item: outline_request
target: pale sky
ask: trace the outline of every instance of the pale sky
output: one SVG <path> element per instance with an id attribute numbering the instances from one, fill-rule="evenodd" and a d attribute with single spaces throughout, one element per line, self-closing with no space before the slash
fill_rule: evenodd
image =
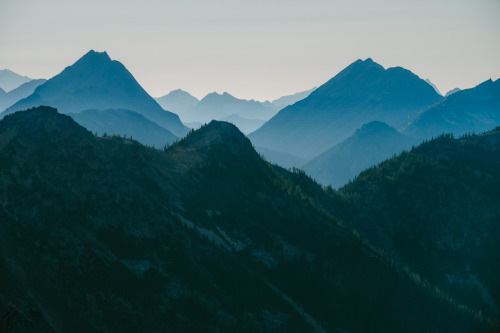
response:
<path id="1" fill-rule="evenodd" d="M 8 68 L 20 74 L 36 78 L 49 78 L 59 73 L 91 49 L 108 52 L 111 58 L 122 62 L 148 92 L 156 98 L 180 87 L 199 98 L 211 92 L 228 92 L 239 98 L 263 100 L 272 99 L 321 85 L 353 61 L 370 57 L 385 67 L 403 66 L 424 79 L 428 78 L 444 93 L 455 87 L 468 88 L 488 79 L 500 77 L 500 0 L 422 0 L 418 1 L 388 0 L 343 1 L 331 0 L 255 0 L 251 1 L 229 0 L 142 0 L 138 1 L 116 0 L 0 0 L 0 69 Z"/>

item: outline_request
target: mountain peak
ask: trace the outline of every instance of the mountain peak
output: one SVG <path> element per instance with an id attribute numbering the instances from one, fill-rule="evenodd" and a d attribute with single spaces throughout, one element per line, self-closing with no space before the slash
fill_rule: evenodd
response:
<path id="1" fill-rule="evenodd" d="M 362 132 L 367 132 L 396 131 L 395 129 L 384 122 L 378 121 L 372 121 L 370 122 L 365 124 L 357 131 Z"/>
<path id="2" fill-rule="evenodd" d="M 310 159 L 322 153 L 332 146 L 345 140 L 358 128 L 369 121 L 380 120 L 397 129 L 407 126 L 409 120 L 416 116 L 419 112 L 442 99 L 431 86 L 410 71 L 399 67 L 386 69 L 369 58 L 365 60 L 357 60 L 343 70 L 304 99 L 299 102 L 281 109 L 277 114 L 256 131 L 248 135 L 255 146 L 283 152 L 305 158 Z"/>
<path id="3" fill-rule="evenodd" d="M 375 68 L 378 70 L 385 70 L 383 66 L 372 60 L 372 58 L 368 58 L 364 60 L 360 59 L 359 59 L 354 62 L 345 69 L 344 70 L 350 69 L 352 70 L 353 68 L 357 69 L 361 69 L 365 70 L 369 68 Z"/>
<path id="4" fill-rule="evenodd" d="M 81 59 L 98 59 L 102 60 L 111 61 L 111 59 L 107 53 L 106 51 L 100 52 L 98 52 L 94 50 L 91 50 L 85 54 Z"/>
<path id="5" fill-rule="evenodd" d="M 2 69 L 4 70 L 0 70 L 0 88 L 1 88 L 7 92 L 8 92 L 18 87 L 24 83 L 31 81 L 32 79 L 26 76 L 20 75 L 8 69 Z"/>
<path id="6" fill-rule="evenodd" d="M 211 122 L 203 126 L 198 130 L 190 135 L 196 137 L 194 138 L 199 138 L 203 137 L 203 145 L 210 145 L 215 143 L 233 141 L 237 141 L 241 143 L 251 145 L 249 140 L 239 130 L 236 126 L 228 122 L 213 120 Z"/>
<path id="7" fill-rule="evenodd" d="M 191 161 L 205 161 L 210 160 L 227 165 L 239 161 L 243 161 L 247 164 L 251 164 L 251 161 L 256 161 L 261 159 L 254 149 L 250 141 L 244 134 L 240 132 L 236 126 L 228 122 L 212 120 L 210 123 L 203 125 L 200 129 L 191 132 L 182 140 L 170 148 L 170 152 L 178 156 L 183 155 L 185 160 Z"/>
<path id="8" fill-rule="evenodd" d="M 66 67 L 63 71 L 35 89 L 34 93 L 12 105 L 2 114 L 6 114 L 36 106 L 47 105 L 55 107 L 62 113 L 76 113 L 90 109 L 106 110 L 111 109 L 127 109 L 138 113 L 168 130 L 179 137 L 184 136 L 188 130 L 181 122 L 176 114 L 165 111 L 140 85 L 122 63 L 111 59 L 106 52 L 98 52 L 91 50 L 70 66 Z"/>
<path id="9" fill-rule="evenodd" d="M 91 50 L 74 63 L 72 67 L 80 67 L 78 66 L 93 67 L 91 68 L 98 66 L 106 65 L 112 62 L 111 58 L 109 56 L 105 51 L 101 52 L 97 52 L 93 50 Z"/>
<path id="10" fill-rule="evenodd" d="M 79 125 L 69 116 L 58 113 L 57 109 L 47 106 L 39 106 L 23 111 L 19 111 L 5 116 L 0 123 L 0 133 L 9 132 L 9 136 L 11 140 L 16 137 L 23 141 L 33 144 L 45 144 L 53 138 L 58 139 L 62 139 L 65 141 L 78 142 L 82 144 L 87 141 L 94 138 L 93 134 L 88 131 Z M 2 145 L 6 145 L 6 142 L 2 142 Z"/>

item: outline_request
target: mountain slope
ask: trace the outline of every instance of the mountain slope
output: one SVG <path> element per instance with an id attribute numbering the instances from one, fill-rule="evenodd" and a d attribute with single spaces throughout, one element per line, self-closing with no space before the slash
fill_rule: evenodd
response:
<path id="1" fill-rule="evenodd" d="M 425 79 L 425 83 L 426 82 L 435 90 L 437 94 L 442 95 L 441 93 L 435 84 L 433 83 L 432 82 L 430 79 Z"/>
<path id="2" fill-rule="evenodd" d="M 110 109 L 127 109 L 138 113 L 182 138 L 187 132 L 187 128 L 183 125 L 176 114 L 163 110 L 144 90 L 137 82 L 132 75 L 120 62 L 110 59 L 106 52 L 99 53 L 92 50 L 87 53 L 74 64 L 66 68 L 62 72 L 35 89 L 34 93 L 7 109 L 2 115 L 35 106 L 48 105 L 55 107 L 63 113 L 77 113 L 84 110 L 91 109 L 105 110 Z"/>
<path id="3" fill-rule="evenodd" d="M 457 87 L 458 88 L 455 88 L 449 91 L 445 94 L 445 97 L 447 97 L 459 91 L 461 91 L 461 89 Z"/>
<path id="4" fill-rule="evenodd" d="M 315 87 L 309 90 L 299 92 L 291 95 L 283 96 L 277 99 L 272 101 L 271 103 L 280 109 L 286 106 L 291 105 L 305 98 L 310 95 L 310 93 L 314 91 L 318 87 Z"/>
<path id="5" fill-rule="evenodd" d="M 256 146 L 281 151 L 294 155 L 307 158 L 314 157 L 349 137 L 358 128 L 369 121 L 378 120 L 398 129 L 408 124 L 417 113 L 432 104 L 442 99 L 431 86 L 409 71 L 399 67 L 385 69 L 371 59 L 356 61 L 313 92 L 306 98 L 294 104 L 283 109 L 259 129 L 248 136 Z"/>
<path id="6" fill-rule="evenodd" d="M 234 114 L 222 118 L 218 120 L 231 123 L 238 127 L 238 128 L 242 133 L 246 134 L 250 133 L 254 131 L 260 127 L 265 123 L 265 120 L 255 119 L 247 119 L 240 116 L 236 114 Z"/>
<path id="7" fill-rule="evenodd" d="M 37 79 L 29 81 L 10 91 L 4 95 L 0 97 L 0 111 L 4 110 L 18 101 L 32 94 L 37 87 L 47 81 L 44 79 Z"/>
<path id="8" fill-rule="evenodd" d="M 165 110 L 169 110 L 177 114 L 181 114 L 189 110 L 195 106 L 199 101 L 197 98 L 186 92 L 180 89 L 172 91 L 166 95 L 155 99 L 161 107 L 165 109 Z"/>
<path id="9" fill-rule="evenodd" d="M 264 102 L 264 103 L 253 100 L 245 100 L 236 98 L 226 92 L 222 93 L 224 94 L 213 93 L 206 95 L 196 106 L 182 114 L 182 120 L 186 122 L 193 122 L 197 121 L 202 122 L 209 122 L 212 120 L 218 120 L 234 114 L 246 119 L 253 119 L 266 120 L 270 118 L 276 113 L 277 109 L 275 106 L 268 102 Z"/>
<path id="10" fill-rule="evenodd" d="M 25 83 L 30 81 L 34 79 L 28 78 L 30 77 L 20 75 L 8 69 L 2 69 L 4 70 L 0 70 L 0 89 L 2 89 L 8 92 L 20 86 Z"/>
<path id="11" fill-rule="evenodd" d="M 78 123 L 92 132 L 102 136 L 104 134 L 131 137 L 136 140 L 145 145 L 161 148 L 174 142 L 179 138 L 167 130 L 137 113 L 129 110 L 111 110 L 85 110 L 79 113 L 70 113 L 69 115 Z"/>
<path id="12" fill-rule="evenodd" d="M 377 164 L 406 149 L 409 149 L 414 144 L 418 143 L 418 140 L 405 136 L 386 124 L 381 122 L 374 121 L 364 125 L 359 129 L 350 137 L 302 166 L 303 169 L 314 179 L 325 186 L 329 185 L 335 188 L 338 188 L 344 185 L 350 180 L 354 179 L 359 173 L 369 167 Z"/>
<path id="13" fill-rule="evenodd" d="M 467 133 L 480 133 L 500 125 L 500 79 L 494 82 L 490 79 L 471 89 L 462 90 L 450 95 L 440 103 L 426 110 L 404 131 L 405 134 L 417 137 L 426 138 L 439 135 L 443 133 L 452 133 L 455 135 L 461 135 Z"/>
<path id="14" fill-rule="evenodd" d="M 301 173 L 292 173 L 267 163 L 258 156 L 248 139 L 231 124 L 214 121 L 164 151 L 149 149 L 124 138 L 97 138 L 67 117 L 50 108 L 38 108 L 7 116 L 0 123 L 0 208 L 0 311 L 26 317 L 30 324 L 49 331 L 136 331 L 300 332 L 377 331 L 488 331 L 489 326 L 480 319 L 451 304 L 447 298 L 439 299 L 429 286 L 416 283 L 409 271 L 387 259 L 327 211 L 333 207 L 342 212 L 347 202 L 335 193 L 329 194 Z"/>
<path id="15" fill-rule="evenodd" d="M 495 131 L 480 135 L 454 139 L 450 136 L 443 136 L 419 146 L 364 172 L 352 183 L 341 189 L 341 193 L 350 199 L 355 206 L 350 217 L 344 216 L 344 221 L 348 221 L 365 237 L 395 260 L 404 262 L 423 277 L 446 293 L 454 295 L 455 299 L 481 311 L 483 317 L 498 320 L 500 313 L 500 287 L 498 283 L 500 254 L 498 242 L 500 235 L 500 139 L 500 127 Z"/>

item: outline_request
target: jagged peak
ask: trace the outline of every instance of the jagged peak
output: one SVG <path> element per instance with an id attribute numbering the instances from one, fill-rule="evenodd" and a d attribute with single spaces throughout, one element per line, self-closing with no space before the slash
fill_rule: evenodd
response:
<path id="1" fill-rule="evenodd" d="M 365 60 L 359 59 L 354 62 L 345 69 L 350 68 L 376 68 L 380 70 L 385 70 L 383 66 L 372 60 L 374 59 L 371 58 L 366 58 Z"/>
<path id="2" fill-rule="evenodd" d="M 85 66 L 94 67 L 100 65 L 106 65 L 113 62 L 109 56 L 105 51 L 101 52 L 97 52 L 93 50 L 91 50 L 88 52 L 79 59 L 71 66 L 68 67 L 76 67 Z"/>
<path id="3" fill-rule="evenodd" d="M 92 49 L 84 55 L 81 59 L 86 58 L 95 58 L 102 59 L 106 60 L 111 61 L 111 59 L 107 53 L 106 51 L 100 52 L 96 51 Z"/>
<path id="4" fill-rule="evenodd" d="M 224 92 L 221 94 L 220 94 L 216 92 L 214 92 L 207 94 L 201 101 L 203 102 L 215 100 L 221 100 L 219 99 L 228 100 L 235 100 L 236 98 L 230 94 L 226 92 Z"/>

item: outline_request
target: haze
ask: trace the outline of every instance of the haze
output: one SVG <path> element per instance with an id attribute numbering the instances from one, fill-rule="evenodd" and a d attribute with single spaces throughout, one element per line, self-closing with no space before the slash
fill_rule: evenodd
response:
<path id="1" fill-rule="evenodd" d="M 152 96 L 159 96 L 180 87 L 199 98 L 210 92 L 228 92 L 240 98 L 271 99 L 320 85 L 356 59 L 370 57 L 386 67 L 401 66 L 409 69 L 423 78 L 429 78 L 443 93 L 455 87 L 469 88 L 489 78 L 497 79 L 500 74 L 500 2 L 495 0 L 393 1 L 324 1 L 320 0 L 298 1 L 204 1 L 194 0 L 172 1 L 102 1 L 90 0 L 83 2 L 56 0 L 0 0 L 0 66 L 34 78 L 50 78 L 75 61 L 90 49 L 106 50 L 112 58 L 121 61 Z"/>

